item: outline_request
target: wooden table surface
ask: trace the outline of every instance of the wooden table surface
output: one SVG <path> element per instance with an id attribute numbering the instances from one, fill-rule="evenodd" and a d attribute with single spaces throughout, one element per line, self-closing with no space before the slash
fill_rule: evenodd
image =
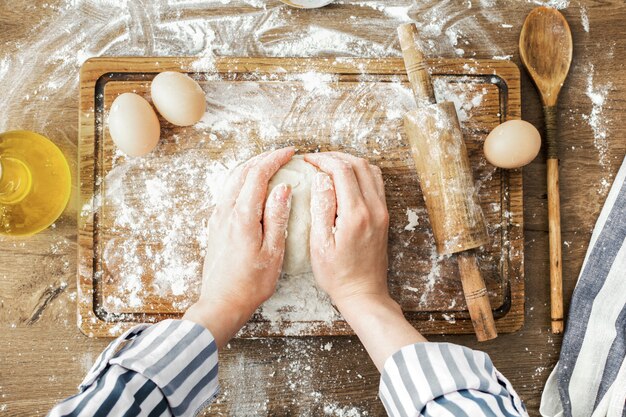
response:
<path id="1" fill-rule="evenodd" d="M 182 55 L 216 53 L 224 55 L 271 55 L 307 53 L 296 45 L 319 44 L 317 55 L 395 56 L 399 54 L 394 28 L 403 20 L 399 15 L 411 1 L 343 1 L 318 11 L 295 11 L 269 0 L 187 2 L 187 6 L 170 5 L 166 2 L 133 1 L 109 14 L 103 1 L 23 1 L 0 4 L 0 131 L 22 128 L 39 131 L 53 139 L 66 154 L 76 176 L 78 69 L 83 60 L 93 55 Z M 77 385 L 108 340 L 86 338 L 76 328 L 76 232 L 77 204 L 74 199 L 54 227 L 27 239 L 0 238 L 0 415 L 25 416 L 44 415 L 57 400 L 74 393 Z M 626 110 L 626 30 L 626 8 L 623 1 L 561 1 L 551 3 L 570 6 L 562 10 L 571 25 L 574 41 L 574 63 L 561 95 L 560 135 L 564 295 L 567 308 L 595 221 L 626 150 L 626 129 L 620 121 Z M 376 396 L 379 376 L 356 337 L 235 340 L 220 355 L 222 394 L 206 415 L 245 416 L 384 416 L 384 411 Z M 526 323 L 523 330 L 480 345 L 470 336 L 440 336 L 431 340 L 453 342 L 485 350 L 525 400 L 531 415 L 537 415 L 542 387 L 557 359 L 562 337 L 550 334 L 549 308 L 547 207 L 544 157 L 540 157 L 524 169 L 526 304 Z M 432 33 L 432 48 L 448 58 L 463 50 L 466 56 L 481 58 L 508 55 L 519 65 L 517 39 L 524 17 L 538 1 L 439 2 L 435 0 L 418 0 L 408 10 L 410 17 L 425 25 L 438 11 L 445 32 Z M 542 130 L 541 108 L 531 82 L 525 74 L 522 79 L 523 117 Z M 175 30 L 182 36 L 173 40 L 165 36 Z"/>

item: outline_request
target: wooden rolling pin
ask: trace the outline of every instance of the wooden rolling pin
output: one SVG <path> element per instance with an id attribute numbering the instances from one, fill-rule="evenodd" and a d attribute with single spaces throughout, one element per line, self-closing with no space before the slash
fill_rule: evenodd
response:
<path id="1" fill-rule="evenodd" d="M 484 281 L 480 273 L 474 249 L 489 242 L 485 219 L 477 195 L 466 148 L 455 107 L 452 102 L 436 102 L 433 86 L 425 59 L 418 45 L 418 32 L 414 24 L 406 24 L 397 28 L 408 77 L 419 109 L 407 113 L 404 118 L 404 124 L 433 231 L 438 254 L 456 254 L 467 306 L 478 340 L 483 341 L 496 338 L 497 334 L 492 311 Z"/>

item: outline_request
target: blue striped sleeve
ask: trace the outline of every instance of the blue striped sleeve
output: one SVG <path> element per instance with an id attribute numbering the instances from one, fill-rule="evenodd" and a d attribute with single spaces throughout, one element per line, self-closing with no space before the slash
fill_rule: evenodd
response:
<path id="1" fill-rule="evenodd" d="M 425 342 L 407 346 L 394 354 L 386 361 L 381 377 L 379 395 L 389 416 L 400 417 L 468 416 L 473 417 L 522 417 L 528 415 L 521 400 L 507 379 L 496 370 L 487 354 L 454 344 Z"/>
<path id="2" fill-rule="evenodd" d="M 135 327 L 111 343 L 100 356 L 79 387 L 80 393 L 61 402 L 50 411 L 49 417 L 63 416 L 193 416 L 203 409 L 218 393 L 218 374 L 217 348 L 213 337 L 207 329 L 190 321 L 178 320 L 166 320 L 152 326 L 144 324 Z"/>

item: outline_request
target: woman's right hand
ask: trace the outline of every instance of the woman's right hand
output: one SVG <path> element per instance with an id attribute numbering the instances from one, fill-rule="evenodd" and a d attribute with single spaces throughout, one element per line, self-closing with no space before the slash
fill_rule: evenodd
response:
<path id="1" fill-rule="evenodd" d="M 389 217 L 386 205 L 383 179 L 380 169 L 369 164 L 366 160 L 342 153 L 330 152 L 305 155 L 305 159 L 324 172 L 317 174 L 312 188 L 311 201 L 312 221 L 310 239 L 312 268 L 315 278 L 319 286 L 326 291 L 343 316 L 361 340 L 378 369 L 382 370 L 386 359 L 405 345 L 427 341 L 405 318 L 399 305 L 390 297 L 387 284 L 387 249 Z"/>
<path id="2" fill-rule="evenodd" d="M 338 308 L 356 298 L 388 298 L 387 279 L 387 248 L 389 217 L 386 205 L 384 186 L 381 170 L 364 159 L 338 152 L 313 153 L 305 156 L 306 161 L 316 166 L 322 171 L 316 175 L 312 188 L 311 203 L 312 222 L 310 239 L 312 267 L 318 285 L 327 293 Z"/>

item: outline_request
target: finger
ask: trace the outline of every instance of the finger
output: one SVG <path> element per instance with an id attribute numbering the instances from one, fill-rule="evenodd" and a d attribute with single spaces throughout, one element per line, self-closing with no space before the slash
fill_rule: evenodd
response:
<path id="1" fill-rule="evenodd" d="M 232 206 L 234 205 L 244 183 L 244 181 L 250 168 L 256 164 L 260 160 L 269 154 L 272 151 L 266 151 L 240 164 L 232 170 L 227 179 L 223 191 L 221 195 L 220 202 Z"/>
<path id="2" fill-rule="evenodd" d="M 351 164 L 359 185 L 363 197 L 370 208 L 380 203 L 380 198 L 378 194 L 377 187 L 373 173 L 371 169 L 371 166 L 367 160 L 349 154 L 338 152 L 328 152 L 329 155 L 345 161 Z"/>
<path id="3" fill-rule="evenodd" d="M 334 184 L 338 216 L 344 213 L 348 215 L 358 207 L 363 205 L 364 201 L 359 186 L 357 178 L 351 165 L 345 161 L 326 154 L 306 154 L 305 160 L 314 165 L 331 176 Z"/>
<path id="4" fill-rule="evenodd" d="M 249 168 L 241 190 L 235 202 L 235 208 L 242 214 L 248 217 L 245 220 L 251 222 L 260 222 L 263 214 L 263 207 L 267 194 L 268 184 L 272 176 L 284 165 L 290 160 L 294 153 L 294 148 L 290 147 L 277 150 L 270 153 L 257 161 L 254 165 Z"/>
<path id="5" fill-rule="evenodd" d="M 374 178 L 376 189 L 377 194 L 383 203 L 385 208 L 387 208 L 386 200 L 385 187 L 381 169 L 377 166 L 373 165 L 369 165 L 371 170 Z"/>
<path id="6" fill-rule="evenodd" d="M 283 184 L 278 184 L 269 194 L 265 207 L 263 220 L 264 232 L 263 246 L 265 251 L 273 257 L 278 255 L 281 260 L 284 254 L 286 237 L 291 207 L 292 192 L 290 186 Z"/>
<path id="7" fill-rule="evenodd" d="M 326 173 L 320 172 L 315 175 L 312 186 L 311 193 L 311 220 L 310 243 L 312 250 L 320 251 L 327 247 L 334 245 L 334 238 L 333 229 L 335 226 L 335 221 L 337 209 L 335 190 L 331 179 Z"/>

